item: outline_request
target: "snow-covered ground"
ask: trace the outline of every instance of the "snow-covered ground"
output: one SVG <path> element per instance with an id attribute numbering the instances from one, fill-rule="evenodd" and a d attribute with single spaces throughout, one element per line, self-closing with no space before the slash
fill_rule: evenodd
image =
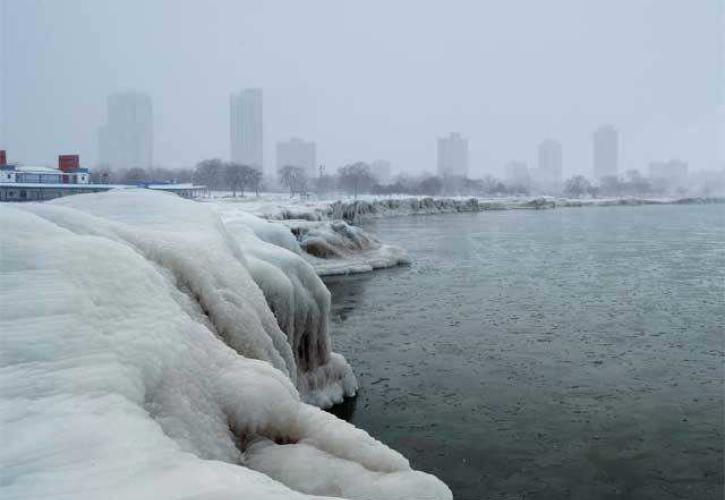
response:
<path id="1" fill-rule="evenodd" d="M 223 221 L 209 205 L 184 200 L 174 195 L 142 189 L 67 197 L 49 202 L 0 206 L 3 235 L 0 252 L 2 353 L 0 375 L 3 444 L 0 453 L 0 498 L 304 498 L 308 495 L 327 495 L 351 498 L 451 498 L 450 490 L 433 476 L 411 470 L 405 458 L 363 432 L 310 404 L 325 406 L 356 390 L 356 381 L 344 357 L 333 353 L 327 330 L 330 296 L 312 267 L 300 255 L 298 242 L 286 228 L 245 215 Z"/>

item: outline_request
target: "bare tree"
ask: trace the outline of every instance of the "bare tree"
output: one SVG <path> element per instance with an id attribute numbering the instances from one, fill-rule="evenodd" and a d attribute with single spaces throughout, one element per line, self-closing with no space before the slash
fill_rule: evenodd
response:
<path id="1" fill-rule="evenodd" d="M 443 180 L 439 177 L 435 176 L 431 176 L 426 178 L 421 181 L 418 188 L 421 194 L 424 194 L 434 196 L 440 194 L 443 188 Z"/>
<path id="2" fill-rule="evenodd" d="M 256 196 L 259 197 L 259 190 L 260 186 L 263 176 L 261 171 L 255 168 L 245 166 L 245 171 L 244 175 L 245 181 L 245 185 L 250 189 L 254 191 Z"/>
<path id="3" fill-rule="evenodd" d="M 369 165 L 363 162 L 358 162 L 353 164 L 342 167 L 338 169 L 338 178 L 341 187 L 349 193 L 351 192 L 356 200 L 358 193 L 370 188 L 376 182 L 375 178 L 371 172 Z"/>
<path id="4" fill-rule="evenodd" d="M 293 166 L 284 166 L 279 170 L 278 174 L 280 182 L 290 190 L 290 197 L 293 197 L 296 192 L 302 195 L 306 194 L 308 179 L 304 168 Z"/>
<path id="5" fill-rule="evenodd" d="M 144 168 L 138 167 L 134 167 L 125 171 L 123 174 L 121 179 L 124 184 L 138 184 L 144 182 L 148 180 L 147 173 Z"/>
<path id="6" fill-rule="evenodd" d="M 208 159 L 202 161 L 197 164 L 194 174 L 194 180 L 212 190 L 221 188 L 224 183 L 224 162 L 219 159 Z"/>
<path id="7" fill-rule="evenodd" d="M 242 196 L 244 196 L 245 178 L 246 171 L 249 167 L 234 163 L 226 163 L 224 166 L 224 179 L 227 186 L 232 192 L 234 198 L 238 190 Z"/>
<path id="8" fill-rule="evenodd" d="M 580 175 L 577 175 L 568 179 L 565 184 L 564 193 L 568 196 L 570 196 L 578 198 L 585 194 L 590 192 L 592 187 L 589 181 L 584 177 Z"/>

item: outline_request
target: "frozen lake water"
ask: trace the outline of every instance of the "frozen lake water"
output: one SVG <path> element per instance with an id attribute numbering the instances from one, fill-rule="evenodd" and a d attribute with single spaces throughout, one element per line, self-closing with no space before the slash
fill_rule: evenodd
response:
<path id="1" fill-rule="evenodd" d="M 414 263 L 410 267 L 325 279 L 333 295 L 333 343 L 352 364 L 362 386 L 358 397 L 334 410 L 409 457 L 414 467 L 436 474 L 452 488 L 457 499 L 658 498 L 723 499 L 723 378 L 725 306 L 725 205 L 689 205 L 511 211 L 397 218 L 373 221 L 365 227 L 386 242 L 406 247 Z"/>

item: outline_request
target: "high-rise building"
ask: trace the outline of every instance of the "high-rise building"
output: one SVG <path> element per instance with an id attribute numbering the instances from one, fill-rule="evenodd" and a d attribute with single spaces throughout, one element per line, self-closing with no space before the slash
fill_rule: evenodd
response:
<path id="1" fill-rule="evenodd" d="M 538 147 L 538 162 L 537 181 L 544 190 L 551 191 L 557 191 L 561 188 L 562 182 L 563 158 L 562 145 L 557 141 L 551 139 L 547 139 L 540 143 Z"/>
<path id="2" fill-rule="evenodd" d="M 505 178 L 510 187 L 529 188 L 530 184 L 530 176 L 528 167 L 525 162 L 517 161 L 511 161 L 505 165 Z"/>
<path id="3" fill-rule="evenodd" d="M 263 96 L 262 89 L 246 89 L 230 97 L 230 138 L 231 152 L 230 157 L 233 162 L 253 167 L 263 171 L 264 166 L 263 159 Z"/>
<path id="4" fill-rule="evenodd" d="M 688 163 L 677 159 L 672 159 L 668 161 L 651 162 L 649 165 L 649 176 L 651 180 L 656 181 L 665 182 L 670 188 L 683 187 L 686 185 L 688 177 Z"/>
<path id="5" fill-rule="evenodd" d="M 464 138 L 458 133 L 452 133 L 447 137 L 439 138 L 437 142 L 437 168 L 439 176 L 468 176 L 468 163 L 469 159 L 468 144 L 468 140 Z"/>
<path id="6" fill-rule="evenodd" d="M 130 91 L 110 95 L 107 100 L 107 119 L 105 124 L 100 127 L 98 133 L 99 163 L 114 168 L 131 168 L 136 167 L 147 168 L 151 166 L 153 161 L 153 115 L 151 98 L 146 94 L 138 92 Z"/>
<path id="7" fill-rule="evenodd" d="M 618 154 L 619 142 L 617 130 L 611 125 L 603 125 L 596 129 L 593 135 L 593 176 L 596 181 L 606 177 L 618 175 Z"/>
<path id="8" fill-rule="evenodd" d="M 303 167 L 309 177 L 317 177 L 316 152 L 316 146 L 314 142 L 308 142 L 298 138 L 293 138 L 287 141 L 278 142 L 276 146 L 276 164 L 278 172 L 282 168 L 286 166 Z"/>

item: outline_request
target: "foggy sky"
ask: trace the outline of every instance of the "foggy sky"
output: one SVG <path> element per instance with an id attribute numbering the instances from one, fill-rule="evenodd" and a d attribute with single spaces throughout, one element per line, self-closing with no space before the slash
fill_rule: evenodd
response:
<path id="1" fill-rule="evenodd" d="M 462 132 L 470 142 L 471 176 L 498 175 L 508 160 L 522 160 L 534 167 L 536 145 L 547 137 L 563 142 L 565 176 L 575 172 L 591 174 L 591 133 L 599 123 L 613 123 L 620 131 L 621 155 L 620 172 L 632 167 L 645 171 L 649 160 L 677 157 L 689 161 L 692 170 L 720 168 L 725 159 L 723 47 L 723 0 L 365 1 L 330 1 L 0 0 L 0 149 L 8 149 L 9 160 L 35 164 L 54 164 L 57 154 L 78 152 L 86 165 L 97 161 L 97 128 L 104 120 L 107 94 L 132 89 L 147 92 L 153 99 L 155 126 L 154 164 L 187 167 L 206 157 L 229 158 L 229 94 L 250 86 L 265 89 L 265 167 L 274 167 L 274 142 L 296 136 L 318 143 L 318 160 L 332 169 L 353 160 L 389 159 L 396 171 L 435 171 L 435 139 L 452 131 Z"/>

